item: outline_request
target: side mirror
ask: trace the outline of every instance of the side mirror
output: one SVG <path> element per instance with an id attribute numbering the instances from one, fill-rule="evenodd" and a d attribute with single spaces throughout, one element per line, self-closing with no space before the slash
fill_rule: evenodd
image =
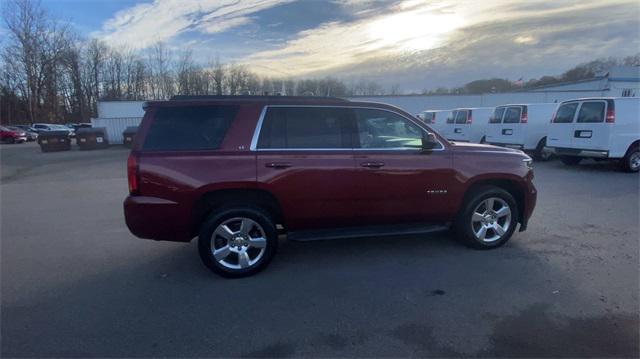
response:
<path id="1" fill-rule="evenodd" d="M 439 146 L 439 142 L 437 141 L 436 137 L 433 133 L 429 132 L 424 136 L 422 138 L 422 149 L 426 151 L 430 151 Z"/>

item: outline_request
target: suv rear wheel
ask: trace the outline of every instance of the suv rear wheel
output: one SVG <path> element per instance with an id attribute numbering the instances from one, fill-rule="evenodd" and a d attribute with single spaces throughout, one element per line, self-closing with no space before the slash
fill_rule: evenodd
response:
<path id="1" fill-rule="evenodd" d="M 457 237 L 469 246 L 478 249 L 489 249 L 499 247 L 508 241 L 512 235 L 518 223 L 518 208 L 515 200 L 510 193 L 500 188 L 492 186 L 487 186 L 476 189 L 458 217 L 455 224 L 455 230 Z"/>
<path id="2" fill-rule="evenodd" d="M 275 225 L 269 215 L 261 209 L 245 206 L 239 206 L 218 210 L 206 220 L 201 229 L 198 244 L 200 257 L 205 265 L 214 272 L 225 277 L 237 278 L 252 275 L 264 269 L 275 253 L 278 239 Z"/>

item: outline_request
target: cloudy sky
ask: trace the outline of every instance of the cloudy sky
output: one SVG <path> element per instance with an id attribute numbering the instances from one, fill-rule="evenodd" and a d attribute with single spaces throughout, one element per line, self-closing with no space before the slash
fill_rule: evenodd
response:
<path id="1" fill-rule="evenodd" d="M 547 74 L 558 74 L 580 63 L 601 57 L 630 55 L 640 52 L 640 3 L 636 0 L 573 1 L 569 0 L 528 1 L 474 0 L 453 1 L 425 0 L 384 1 L 366 0 L 164 0 L 146 1 L 112 0 L 46 0 L 42 3 L 57 15 L 72 22 L 85 36 L 100 38 L 112 45 L 143 51 L 160 40 L 176 51 L 190 48 L 197 59 L 204 62 L 218 55 L 222 61 L 240 63 L 261 74 L 276 77 L 317 77 L 331 75 L 346 79 L 373 79 L 388 86 L 397 85 L 406 91 L 455 86 L 477 79 L 498 76 L 512 79 L 537 77 Z"/>

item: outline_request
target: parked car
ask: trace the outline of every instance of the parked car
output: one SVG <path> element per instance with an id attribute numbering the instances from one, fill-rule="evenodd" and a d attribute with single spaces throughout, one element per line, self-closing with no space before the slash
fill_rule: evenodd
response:
<path id="1" fill-rule="evenodd" d="M 67 131 L 69 135 L 69 137 L 74 137 L 75 135 L 75 131 L 63 125 L 55 124 L 37 123 L 35 123 L 31 126 L 39 133 L 45 131 Z"/>
<path id="2" fill-rule="evenodd" d="M 21 143 L 27 141 L 26 132 L 19 130 L 14 130 L 0 125 L 0 142 L 5 143 Z"/>
<path id="3" fill-rule="evenodd" d="M 521 231 L 525 230 L 536 201 L 531 158 L 520 151 L 501 147 L 449 142 L 407 112 L 389 105 L 328 98 L 227 96 L 213 96 L 149 102 L 127 163 L 129 194 L 124 203 L 126 224 L 132 233 L 140 238 L 187 242 L 197 235 L 200 256 L 205 265 L 213 271 L 226 277 L 240 277 L 258 272 L 270 262 L 278 244 L 278 225 L 291 241 L 361 236 L 420 233 L 452 227 L 458 238 L 473 248 L 488 249 L 499 247 L 509 240 L 519 223 Z"/>
<path id="4" fill-rule="evenodd" d="M 486 139 L 485 134 L 489 119 L 495 109 L 487 107 L 485 108 L 461 108 L 451 111 L 446 120 L 445 132 L 447 139 L 455 141 L 460 141 L 478 143 L 484 143 Z"/>
<path id="5" fill-rule="evenodd" d="M 551 122 L 548 136 L 547 143 L 566 165 L 576 165 L 584 158 L 618 160 L 624 170 L 630 172 L 639 172 L 640 166 L 640 98 L 635 98 L 588 98 L 565 101 L 560 104 Z"/>
<path id="6" fill-rule="evenodd" d="M 491 144 L 509 147 L 519 149 L 533 155 L 536 160 L 548 160 L 551 156 L 551 152 L 546 146 L 546 138 L 550 120 L 558 104 L 548 103 L 542 103 L 540 104 L 519 104 L 499 106 L 495 108 L 493 115 L 490 117 L 486 132 L 486 142 Z"/>
<path id="7" fill-rule="evenodd" d="M 83 128 L 92 128 L 92 124 L 90 123 L 78 123 L 73 126 L 73 129 L 77 131 L 78 129 Z"/>
<path id="8" fill-rule="evenodd" d="M 447 116 L 450 112 L 450 110 L 427 110 L 420 113 L 418 117 L 427 124 L 434 130 L 443 135 L 446 128 L 446 122 Z"/>
<path id="9" fill-rule="evenodd" d="M 31 126 L 23 125 L 15 125 L 13 126 L 8 126 L 9 129 L 20 132 L 24 132 L 26 136 L 27 141 L 36 141 L 38 137 L 38 134 L 29 127 Z"/>

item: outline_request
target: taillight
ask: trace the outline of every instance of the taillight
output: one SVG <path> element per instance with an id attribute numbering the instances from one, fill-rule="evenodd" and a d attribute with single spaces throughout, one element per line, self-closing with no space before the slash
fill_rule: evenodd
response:
<path id="1" fill-rule="evenodd" d="M 436 122 L 436 113 L 433 113 L 432 119 L 431 120 L 431 124 L 435 124 Z"/>
<path id="2" fill-rule="evenodd" d="M 472 111 L 470 110 L 469 109 L 466 123 L 469 124 L 473 123 L 472 122 Z"/>
<path id="3" fill-rule="evenodd" d="M 607 111 L 607 117 L 605 117 L 605 122 L 609 123 L 613 123 L 616 122 L 616 110 L 613 108 L 609 107 L 609 108 Z"/>
<path id="4" fill-rule="evenodd" d="M 522 108 L 521 116 L 520 121 L 520 123 L 527 123 L 528 121 L 528 113 L 527 108 L 526 106 Z"/>
<path id="5" fill-rule="evenodd" d="M 138 182 L 138 161 L 137 156 L 132 152 L 127 159 L 127 171 L 128 185 L 130 194 L 135 194 L 139 191 Z"/>

